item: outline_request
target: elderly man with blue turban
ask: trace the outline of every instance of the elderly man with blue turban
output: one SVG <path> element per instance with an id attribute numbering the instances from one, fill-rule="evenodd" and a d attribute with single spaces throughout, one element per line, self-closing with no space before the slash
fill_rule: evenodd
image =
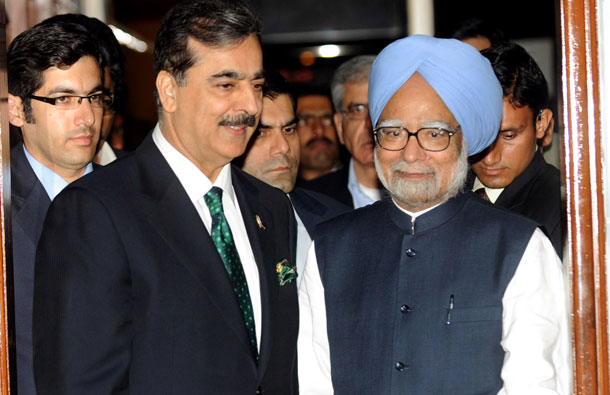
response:
<path id="1" fill-rule="evenodd" d="M 502 119 L 502 90 L 489 62 L 473 48 L 458 41 L 414 35 L 392 43 L 379 54 L 370 74 L 369 105 L 376 143 L 375 158 L 377 173 L 392 197 L 318 225 L 300 288 L 299 380 L 301 394 L 373 395 L 390 394 L 571 394 L 571 358 L 565 273 L 553 246 L 535 222 L 497 208 L 463 188 L 468 168 L 468 156 L 480 152 L 493 142 Z"/>

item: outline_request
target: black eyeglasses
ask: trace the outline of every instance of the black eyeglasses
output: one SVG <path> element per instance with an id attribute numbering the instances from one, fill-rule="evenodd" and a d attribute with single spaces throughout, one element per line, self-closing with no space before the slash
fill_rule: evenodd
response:
<path id="1" fill-rule="evenodd" d="M 374 137 L 378 145 L 385 150 L 394 151 L 399 151 L 403 149 L 407 146 L 410 136 L 415 136 L 418 143 L 421 148 L 427 151 L 436 152 L 445 150 L 449 145 L 451 136 L 460 131 L 461 126 L 459 125 L 452 131 L 442 128 L 421 128 L 414 132 L 410 132 L 402 126 L 385 126 L 379 127 L 373 130 Z"/>
<path id="2" fill-rule="evenodd" d="M 78 108 L 84 99 L 87 99 L 93 108 L 103 108 L 110 109 L 114 100 L 113 96 L 103 93 L 98 93 L 85 96 L 71 95 L 66 95 L 52 98 L 33 95 L 29 98 L 53 105 L 58 109 L 63 110 L 69 110 Z"/>

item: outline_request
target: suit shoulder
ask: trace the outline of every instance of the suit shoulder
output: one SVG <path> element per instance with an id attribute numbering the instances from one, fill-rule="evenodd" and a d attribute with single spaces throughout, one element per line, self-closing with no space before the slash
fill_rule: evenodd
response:
<path id="1" fill-rule="evenodd" d="M 286 204 L 290 204 L 288 198 L 284 192 L 254 177 L 240 169 L 236 166 L 232 165 L 232 176 L 235 182 L 237 182 L 247 190 L 255 191 L 266 198 L 272 200 L 273 202 L 280 201 L 286 202 Z M 269 204 L 274 204 L 270 202 Z"/>
<path id="2" fill-rule="evenodd" d="M 114 199 L 120 196 L 124 196 L 134 189 L 133 162 L 129 157 L 122 160 L 113 162 L 105 166 L 100 167 L 83 177 L 69 184 L 58 196 L 59 197 L 63 194 L 75 191 L 85 191 L 102 198 L 106 197 Z"/>
<path id="3" fill-rule="evenodd" d="M 297 198 L 304 198 L 313 200 L 320 204 L 324 206 L 333 212 L 337 214 L 343 213 L 352 210 L 352 208 L 327 195 L 311 190 L 299 187 L 296 187 L 290 195 Z"/>
<path id="4" fill-rule="evenodd" d="M 540 225 L 532 220 L 520 214 L 506 208 L 495 205 L 478 197 L 471 192 L 467 192 L 472 195 L 471 197 L 461 209 L 468 211 L 473 218 L 484 223 L 494 223 L 492 224 L 503 223 L 517 225 L 525 227 L 536 227 Z"/>

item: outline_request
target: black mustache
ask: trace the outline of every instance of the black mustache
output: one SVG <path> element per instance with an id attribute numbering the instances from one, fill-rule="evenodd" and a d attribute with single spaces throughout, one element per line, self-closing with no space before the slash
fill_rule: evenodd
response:
<path id="1" fill-rule="evenodd" d="M 228 117 L 222 118 L 219 122 L 219 126 L 238 126 L 245 125 L 249 127 L 254 127 L 256 124 L 256 117 L 253 115 L 247 114 L 249 115 L 241 115 L 233 117 Z"/>
<path id="2" fill-rule="evenodd" d="M 306 146 L 308 146 L 308 147 L 315 143 L 319 141 L 324 141 L 328 143 L 328 144 L 332 144 L 332 141 L 326 137 L 318 137 L 312 139 L 307 142 Z"/>

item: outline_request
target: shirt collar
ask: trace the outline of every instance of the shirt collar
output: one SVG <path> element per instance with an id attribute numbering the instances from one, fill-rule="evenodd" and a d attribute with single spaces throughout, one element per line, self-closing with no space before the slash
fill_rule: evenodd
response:
<path id="1" fill-rule="evenodd" d="M 348 189 L 352 196 L 352 199 L 354 203 L 354 208 L 359 208 L 373 203 L 383 198 L 384 194 L 383 190 L 380 189 L 368 188 L 360 184 L 355 173 L 354 160 L 352 157 L 349 162 L 348 173 Z"/>
<path id="2" fill-rule="evenodd" d="M 25 155 L 30 165 L 36 176 L 41 183 L 50 199 L 53 200 L 69 183 L 59 175 L 34 158 L 28 151 L 24 144 L 23 146 Z M 93 169 L 91 161 L 86 167 L 83 176 L 90 173 Z"/>
<path id="3" fill-rule="evenodd" d="M 403 212 L 407 214 L 413 218 L 417 218 L 417 217 L 426 213 L 430 211 L 444 203 L 444 202 L 433 206 L 423 210 L 416 212 L 412 212 L 403 208 L 392 198 L 392 201 L 397 208 Z"/>
<path id="4" fill-rule="evenodd" d="M 495 203 L 504 189 L 505 188 L 499 188 L 495 189 L 486 187 L 476 176 L 473 186 L 472 191 L 475 191 L 481 188 L 484 188 L 487 195 L 491 203 Z"/>
<path id="5" fill-rule="evenodd" d="M 153 131 L 152 138 L 155 143 L 184 188 L 191 201 L 194 203 L 200 199 L 214 186 L 220 187 L 223 191 L 223 194 L 229 197 L 235 205 L 235 193 L 232 184 L 232 180 L 230 168 L 230 163 L 226 164 L 222 169 L 215 181 L 212 183 L 208 177 L 194 164 L 168 142 L 161 131 L 158 122 Z"/>

